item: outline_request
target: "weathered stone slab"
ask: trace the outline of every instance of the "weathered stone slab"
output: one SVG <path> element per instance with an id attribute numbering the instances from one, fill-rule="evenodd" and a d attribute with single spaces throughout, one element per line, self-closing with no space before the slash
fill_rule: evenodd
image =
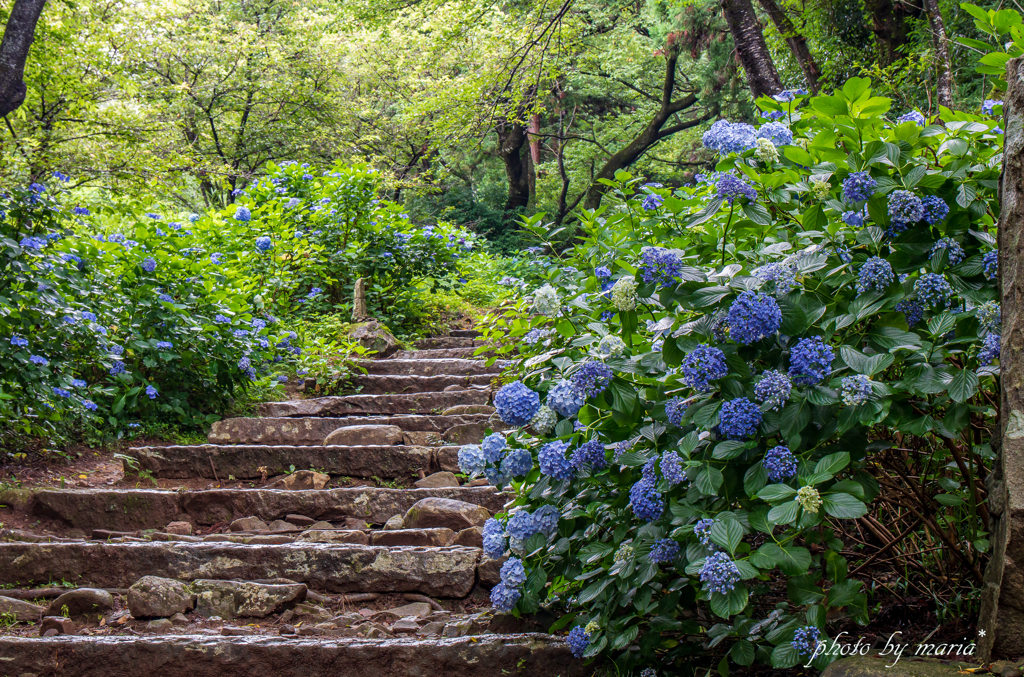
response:
<path id="1" fill-rule="evenodd" d="M 261 489 L 221 489 L 178 492 L 142 489 L 118 490 L 43 490 L 36 492 L 31 502 L 33 514 L 62 520 L 70 526 L 88 531 L 99 529 L 118 531 L 159 528 L 168 522 L 167 516 L 189 519 L 200 525 L 209 525 L 255 515 L 266 522 L 278 519 L 290 513 L 299 513 L 318 520 L 341 521 L 351 517 L 375 524 L 383 524 L 393 515 L 405 512 L 419 500 L 429 497 L 451 498 L 483 506 L 493 513 L 501 510 L 508 497 L 492 487 L 476 487 L 417 489 L 396 489 L 356 487 L 316 491 L 280 491 Z"/>
<path id="2" fill-rule="evenodd" d="M 481 415 L 480 421 L 465 422 L 472 423 L 478 422 L 485 423 L 496 410 L 493 406 L 487 405 L 457 405 L 444 411 L 443 415 Z"/>
<path id="3" fill-rule="evenodd" d="M 429 488 L 456 487 L 460 486 L 458 479 L 453 472 L 441 471 L 430 475 L 413 483 L 416 488 Z"/>
<path id="4" fill-rule="evenodd" d="M 248 545 L 221 543 L 106 543 L 92 541 L 76 543 L 34 544 L 0 543 L 0 584 L 41 582 L 65 578 L 87 585 L 106 588 L 127 588 L 143 576 L 149 575 L 188 581 L 202 579 L 231 580 L 253 580 L 283 578 L 333 592 L 414 592 L 441 597 L 465 597 L 476 580 L 476 564 L 481 551 L 471 548 L 383 547 L 305 543 L 274 545 Z"/>
<path id="5" fill-rule="evenodd" d="M 266 444 L 299 446 L 323 444 L 324 439 L 337 428 L 354 425 L 394 425 L 407 432 L 434 432 L 439 435 L 453 426 L 487 420 L 487 416 L 467 415 L 448 416 L 414 415 L 288 418 L 233 418 L 214 422 L 207 440 L 212 444 Z M 493 413 L 493 408 L 487 407 L 486 413 Z"/>
<path id="6" fill-rule="evenodd" d="M 476 330 L 451 330 L 448 336 L 455 337 L 474 338 L 478 338 L 482 336 L 482 333 Z"/>
<path id="7" fill-rule="evenodd" d="M 507 426 L 499 421 L 488 421 L 463 424 L 455 426 L 449 429 L 442 435 L 442 439 L 447 442 L 459 445 L 475 444 L 479 444 L 487 434 L 487 430 L 499 431 L 508 430 Z"/>
<path id="8" fill-rule="evenodd" d="M 404 437 L 402 429 L 396 426 L 388 425 L 353 425 L 335 429 L 324 439 L 323 446 L 389 446 L 402 444 Z"/>
<path id="9" fill-rule="evenodd" d="M 461 530 L 478 526 L 482 527 L 491 516 L 490 512 L 480 506 L 456 500 L 432 497 L 423 499 L 412 506 L 405 514 L 403 522 L 405 529 L 447 528 L 457 532 Z"/>
<path id="10" fill-rule="evenodd" d="M 426 528 L 424 529 L 404 529 L 372 532 L 370 539 L 371 544 L 377 546 L 448 546 L 453 540 L 456 534 L 453 530 L 446 528 Z"/>
<path id="11" fill-rule="evenodd" d="M 396 414 L 401 413 L 424 414 L 442 411 L 458 404 L 488 404 L 491 395 L 485 391 L 468 390 L 457 392 L 438 392 L 384 395 L 354 395 L 265 403 L 260 405 L 261 416 L 280 417 L 331 416 L 357 414 Z"/>
<path id="12" fill-rule="evenodd" d="M 394 393 L 427 393 L 446 390 L 454 386 L 462 388 L 483 387 L 490 384 L 497 374 L 477 374 L 465 375 L 443 374 L 425 376 L 417 375 L 387 375 L 367 374 L 353 377 L 353 385 L 359 388 L 363 395 Z"/>
<path id="13" fill-rule="evenodd" d="M 307 470 L 300 470 L 277 478 L 268 483 L 265 488 L 295 491 L 296 490 L 322 490 L 330 483 L 330 474 Z M 216 471 L 204 477 L 217 477 Z M 211 472 L 215 470 L 211 458 Z M 272 524 L 270 529 L 275 530 Z"/>
<path id="14" fill-rule="evenodd" d="M 8 615 L 12 616 L 19 622 L 28 622 L 32 623 L 37 622 L 41 619 L 45 611 L 45 607 L 37 605 L 21 600 L 0 596 L 0 615 Z"/>
<path id="15" fill-rule="evenodd" d="M 306 600 L 307 586 L 300 584 L 288 584 L 278 585 L 249 582 L 213 580 L 193 580 L 192 587 L 196 594 L 196 612 L 206 617 L 218 615 L 224 618 L 246 617 L 261 618 L 289 609 Z"/>
<path id="16" fill-rule="evenodd" d="M 259 637 L 220 637 L 177 635 L 155 636 L 82 636 L 66 635 L 48 639 L 9 637 L 0 638 L 0 655 L 18 667 L 18 674 L 59 675 L 63 677 L 91 677 L 155 675 L 162 677 L 223 677 L 227 675 L 266 675 L 276 677 L 389 677 L 395 675 L 415 675 L 419 677 L 494 677 L 497 666 L 509 666 L 517 676 L 544 677 L 582 677 L 593 673 L 594 667 L 574 658 L 564 641 L 542 634 L 513 635 L 489 635 L 449 639 L 429 639 L 410 637 L 376 639 Z"/>
<path id="17" fill-rule="evenodd" d="M 485 345 L 485 342 L 478 339 L 467 337 L 437 337 L 427 338 L 416 341 L 415 346 L 420 350 L 475 347 Z"/>
<path id="18" fill-rule="evenodd" d="M 153 576 L 144 576 L 133 584 L 129 589 L 127 597 L 128 606 L 132 616 L 137 619 L 148 618 L 168 618 L 177 613 L 185 613 L 193 608 L 192 596 L 181 581 Z"/>
<path id="19" fill-rule="evenodd" d="M 302 533 L 296 540 L 301 542 L 322 543 L 338 543 L 366 545 L 370 543 L 370 539 L 368 535 L 362 531 L 350 530 L 310 530 Z"/>
<path id="20" fill-rule="evenodd" d="M 144 447 L 127 450 L 126 455 L 136 459 L 139 468 L 150 472 L 157 478 L 214 478 L 216 468 L 216 476 L 223 479 L 230 475 L 238 479 L 253 479 L 261 477 L 260 467 L 265 467 L 269 475 L 289 473 L 289 465 L 301 468 L 315 467 L 330 474 L 357 477 L 404 477 L 422 468 L 426 473 L 433 469 L 433 450 L 427 447 L 385 446 L 328 446 L 196 445 L 192 446 Z"/>
<path id="21" fill-rule="evenodd" d="M 485 355 L 476 355 L 477 347 L 465 347 L 461 348 L 448 348 L 417 350 L 410 350 L 398 351 L 393 354 L 390 359 L 400 359 L 404 360 L 419 359 L 482 359 Z M 490 350 L 483 351 L 483 353 L 491 352 Z"/>
<path id="22" fill-rule="evenodd" d="M 446 374 L 461 375 L 490 374 L 497 374 L 508 365 L 508 361 L 497 361 L 489 367 L 484 360 L 465 359 L 457 358 L 427 359 L 393 359 L 365 361 L 360 362 L 359 366 L 367 370 L 368 374 L 393 375 L 413 375 L 426 376 Z"/>

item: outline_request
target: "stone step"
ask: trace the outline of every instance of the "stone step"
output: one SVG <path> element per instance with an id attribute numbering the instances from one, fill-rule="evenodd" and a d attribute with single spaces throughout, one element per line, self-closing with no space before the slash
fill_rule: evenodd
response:
<path id="1" fill-rule="evenodd" d="M 447 388 L 486 388 L 497 375 L 497 373 L 464 375 L 448 374 L 425 375 L 370 374 L 358 375 L 352 379 L 352 384 L 362 395 L 424 393 L 443 391 Z"/>
<path id="2" fill-rule="evenodd" d="M 360 414 L 424 414 L 437 413 L 456 405 L 465 404 L 488 404 L 490 400 L 490 393 L 482 390 L 465 390 L 452 392 L 431 392 L 411 394 L 376 395 L 353 395 L 264 403 L 259 407 L 261 416 L 276 417 L 334 416 Z"/>
<path id="3" fill-rule="evenodd" d="M 359 362 L 358 366 L 366 369 L 368 374 L 393 375 L 408 375 L 429 376 L 447 374 L 458 375 L 497 374 L 508 365 L 508 361 L 500 361 L 488 367 L 485 360 L 443 358 L 439 359 L 418 358 L 408 359 L 396 359 L 374 360 Z"/>
<path id="4" fill-rule="evenodd" d="M 485 345 L 485 342 L 477 339 L 466 337 L 450 337 L 438 337 L 422 339 L 415 342 L 415 347 L 419 349 L 458 348 L 475 347 Z"/>
<path id="5" fill-rule="evenodd" d="M 195 478 L 225 480 L 230 476 L 238 480 L 258 479 L 266 473 L 270 477 L 289 473 L 292 467 L 298 470 L 312 469 L 330 475 L 354 477 L 410 478 L 422 470 L 427 474 L 443 470 L 459 473 L 457 458 L 459 446 L 432 447 L 418 446 L 294 446 L 272 445 L 207 445 L 130 448 L 125 454 L 135 462 L 124 460 L 126 474 L 133 473 L 132 464 L 158 478 L 176 479 Z"/>
<path id="6" fill-rule="evenodd" d="M 200 635 L 131 636 L 88 636 L 62 635 L 51 638 L 0 637 L 0 655 L 4 671 L 16 675 L 59 675 L 63 677 L 154 677 L 217 677 L 263 675 L 271 677 L 494 677 L 498 674 L 537 677 L 580 677 L 594 673 L 594 668 L 574 658 L 563 640 L 542 634 L 492 635 L 439 639 L 396 638 L 376 639 L 298 637 L 231 637 Z"/>
<path id="7" fill-rule="evenodd" d="M 477 487 L 418 489 L 397 489 L 362 487 L 321 490 L 224 489 L 181 491 L 138 489 L 114 490 L 38 490 L 26 499 L 25 507 L 31 515 L 59 520 L 68 526 L 90 532 L 95 529 L 115 531 L 133 531 L 145 529 L 161 529 L 172 522 L 183 521 L 203 526 L 229 523 L 241 517 L 256 517 L 268 523 L 296 513 L 315 520 L 338 521 L 353 518 L 372 524 L 383 524 L 394 515 L 403 514 L 418 501 L 432 497 L 453 499 L 482 506 L 492 513 L 499 512 L 510 497 L 489 486 Z"/>
<path id="8" fill-rule="evenodd" d="M 146 575 L 189 581 L 200 579 L 227 580 L 253 580 L 283 578 L 331 592 L 407 592 L 446 598 L 462 598 L 470 593 L 477 578 L 477 566 L 482 554 L 481 549 L 461 546 L 435 547 L 391 547 L 305 542 L 272 545 L 211 542 L 148 542 L 110 543 L 95 541 L 49 543 L 0 542 L 0 585 L 41 583 L 65 579 L 82 586 L 106 588 L 127 588 Z"/>
<path id="9" fill-rule="evenodd" d="M 433 436 L 439 440 L 442 434 L 454 427 L 469 424 L 484 424 L 488 419 L 490 414 L 462 414 L 458 415 L 407 415 L 291 418 L 233 418 L 214 422 L 207 440 L 212 444 L 266 444 L 299 446 L 320 445 L 329 434 L 339 428 L 356 425 L 378 425 L 397 426 L 409 435 L 411 444 L 428 445 L 429 436 Z"/>
<path id="10" fill-rule="evenodd" d="M 396 352 L 386 360 L 380 361 L 393 361 L 427 359 L 462 359 L 480 361 L 485 361 L 487 351 L 479 355 L 477 353 L 478 348 L 474 347 L 462 347 L 460 348 L 445 348 L 414 350 L 402 350 Z"/>
<path id="11" fill-rule="evenodd" d="M 452 330 L 448 332 L 450 337 L 456 337 L 477 338 L 483 335 L 481 332 L 474 330 Z"/>

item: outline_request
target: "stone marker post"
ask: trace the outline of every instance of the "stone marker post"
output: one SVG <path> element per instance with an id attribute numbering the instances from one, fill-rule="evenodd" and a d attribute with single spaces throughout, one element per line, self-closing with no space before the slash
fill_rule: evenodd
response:
<path id="1" fill-rule="evenodd" d="M 1001 210 L 998 226 L 998 260 L 1002 321 L 1000 364 L 1001 400 L 1001 437 L 991 442 L 999 454 L 995 469 L 989 480 L 989 512 L 993 516 L 991 559 L 986 571 L 978 627 L 978 654 L 985 659 L 1014 658 L 1024 655 L 1024 352 L 1024 194 L 1024 59 L 1016 58 L 1007 64 L 1008 89 L 1004 107 L 1004 163 L 1000 188 Z"/>
<path id="2" fill-rule="evenodd" d="M 368 313 L 366 299 L 366 282 L 365 278 L 358 278 L 355 283 L 354 294 L 354 302 L 352 316 L 353 322 L 359 322 L 368 318 Z"/>

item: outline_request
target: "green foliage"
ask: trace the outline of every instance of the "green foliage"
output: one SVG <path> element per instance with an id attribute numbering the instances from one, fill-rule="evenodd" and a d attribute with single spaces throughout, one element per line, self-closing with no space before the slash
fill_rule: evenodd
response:
<path id="1" fill-rule="evenodd" d="M 528 571 L 516 609 L 525 614 L 546 605 L 571 611 L 567 621 L 587 628 L 586 656 L 609 655 L 624 675 L 647 665 L 679 669 L 717 646 L 739 665 L 762 663 L 785 669 L 808 660 L 793 643 L 797 630 L 809 626 L 828 636 L 827 617 L 838 612 L 864 625 L 872 616 L 863 582 L 850 576 L 843 523 L 866 514 L 884 487 L 915 507 L 930 526 L 952 531 L 968 574 L 977 574 L 987 543 L 974 476 L 959 469 L 992 460 L 973 447 L 974 431 L 995 426 L 998 366 L 982 352 L 999 331 L 981 308 L 998 297 L 985 257 L 993 252 L 1001 138 L 993 119 L 961 113 L 944 114 L 945 127 L 887 119 L 892 101 L 873 95 L 868 80 L 853 78 L 831 95 L 798 99 L 792 106 L 762 98 L 763 110 L 782 110 L 795 139 L 777 144 L 778 156 L 754 148 L 720 158 L 716 173 L 685 189 L 659 188 L 621 171 L 611 186 L 605 207 L 582 214 L 582 236 L 547 271 L 546 289 L 530 297 L 485 322 L 487 336 L 521 352 L 521 381 L 542 396 L 603 362 L 614 377 L 573 416 L 560 418 L 552 431 L 521 427 L 507 436 L 511 447 L 528 449 L 541 464 L 511 483 L 517 495 L 512 514 L 555 506 L 558 529 L 509 543 Z M 898 223 L 889 200 L 897 190 L 946 203 L 948 214 Z M 765 337 L 744 338 L 742 314 L 728 314 L 740 296 L 755 291 L 761 307 L 779 307 L 778 325 L 758 315 Z M 896 448 L 924 455 L 922 476 L 893 480 L 876 470 Z M 732 561 L 736 576 L 717 592 L 701 579 L 711 555 Z M 772 370 L 787 376 L 793 391 L 774 404 L 756 386 Z M 876 184 L 865 201 L 844 194 L 843 182 L 856 172 L 868 172 Z M 722 364 L 704 388 L 695 356 L 710 346 L 720 352 Z M 884 258 L 894 274 L 874 288 L 864 288 L 866 262 Z M 765 452 L 783 445 L 794 455 L 792 472 L 779 473 Z M 809 339 L 820 339 L 832 352 L 818 367 L 800 352 Z M 723 200 L 729 176 L 743 179 L 757 196 Z M 573 455 L 587 441 L 598 441 L 608 467 Z M 679 555 L 661 563 L 650 558 L 656 544 L 678 543 Z M 501 486 L 511 479 L 504 465 L 486 464 L 487 477 Z M 741 401 L 760 403 L 758 416 L 726 413 Z M 929 296 L 928 274 L 945 280 L 951 291 Z M 935 243 L 945 237 L 963 249 L 963 258 Z M 632 302 L 619 281 L 638 286 Z M 784 580 L 787 600 L 777 600 L 779 582 Z M 831 659 L 820 656 L 813 665 L 820 670 Z M 735 432 L 754 419 L 754 432 Z"/>

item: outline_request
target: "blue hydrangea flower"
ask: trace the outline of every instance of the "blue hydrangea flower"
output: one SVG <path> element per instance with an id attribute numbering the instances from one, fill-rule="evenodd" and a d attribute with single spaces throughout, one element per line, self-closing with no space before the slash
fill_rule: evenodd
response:
<path id="1" fill-rule="evenodd" d="M 757 138 L 762 138 L 770 140 L 776 147 L 784 145 L 789 145 L 793 143 L 793 134 L 789 127 L 783 123 L 779 122 L 768 122 L 760 127 L 757 132 Z"/>
<path id="2" fill-rule="evenodd" d="M 640 206 L 646 211 L 653 211 L 659 208 L 663 204 L 663 200 L 662 196 L 655 194 L 648 194 L 643 199 Z"/>
<path id="3" fill-rule="evenodd" d="M 757 194 L 756 190 L 740 178 L 731 175 L 725 174 L 719 180 L 716 185 L 717 193 L 717 197 L 726 200 L 731 206 L 736 198 L 746 197 L 750 203 L 757 200 Z"/>
<path id="4" fill-rule="evenodd" d="M 933 256 L 942 249 L 946 250 L 948 260 L 950 265 L 956 266 L 966 258 L 965 252 L 960 244 L 950 238 L 944 238 L 938 239 L 929 252 L 929 256 Z"/>
<path id="5" fill-rule="evenodd" d="M 613 376 L 611 368 L 601 362 L 588 361 L 572 376 L 573 387 L 585 398 L 593 397 L 604 391 L 611 383 Z"/>
<path id="6" fill-rule="evenodd" d="M 32 236 L 26 236 L 20 242 L 20 246 L 27 249 L 42 250 L 47 245 L 47 241 L 43 238 Z"/>
<path id="7" fill-rule="evenodd" d="M 589 468 L 595 471 L 599 471 L 608 465 L 605 453 L 604 445 L 598 440 L 591 440 L 579 446 L 573 453 L 571 457 L 571 462 L 574 468 L 581 470 L 585 468 Z"/>
<path id="8" fill-rule="evenodd" d="M 775 299 L 762 293 L 749 290 L 740 294 L 730 307 L 728 314 L 728 323 L 730 330 L 730 337 L 737 342 L 746 345 L 753 343 L 776 333 L 781 325 L 782 317 L 781 311 Z"/>
<path id="9" fill-rule="evenodd" d="M 52 390 L 55 395 L 66 398 L 71 396 L 70 392 L 64 389 L 57 387 L 53 387 Z"/>
<path id="10" fill-rule="evenodd" d="M 511 478 L 501 470 L 501 466 L 487 466 L 484 470 L 484 475 L 490 485 L 501 489 L 507 486 Z"/>
<path id="11" fill-rule="evenodd" d="M 595 269 L 595 276 L 602 279 L 611 277 L 611 273 L 610 269 L 606 266 L 600 266 Z"/>
<path id="12" fill-rule="evenodd" d="M 570 381 L 562 380 L 557 383 L 549 390 L 547 398 L 547 406 L 563 416 L 569 418 L 575 416 L 583 405 L 585 401 L 582 395 L 578 392 Z"/>
<path id="13" fill-rule="evenodd" d="M 109 375 L 115 376 L 126 371 L 125 365 L 120 361 L 114 361 L 109 371 Z"/>
<path id="14" fill-rule="evenodd" d="M 510 517 L 506 526 L 506 532 L 511 539 L 522 542 L 527 540 L 535 534 L 539 532 L 538 526 L 532 514 L 524 510 L 519 510 Z"/>
<path id="15" fill-rule="evenodd" d="M 834 350 L 819 337 L 812 337 L 799 340 L 791 350 L 789 375 L 793 383 L 800 386 L 807 386 L 816 384 L 822 381 L 829 372 L 835 357 Z"/>
<path id="16" fill-rule="evenodd" d="M 234 217 L 237 221 L 243 222 L 247 222 L 251 220 L 251 212 L 249 208 L 245 206 L 239 206 L 236 210 Z"/>
<path id="17" fill-rule="evenodd" d="M 982 328 L 989 332 L 998 331 L 1001 325 L 1001 309 L 999 303 L 994 301 L 990 301 L 980 305 L 976 311 L 976 316 Z"/>
<path id="18" fill-rule="evenodd" d="M 222 314 L 216 314 L 214 318 L 214 322 L 219 323 L 230 323 L 230 319 Z"/>
<path id="19" fill-rule="evenodd" d="M 28 344 L 28 340 L 18 335 L 11 336 L 10 342 L 13 346 L 20 347 L 26 347 Z"/>
<path id="20" fill-rule="evenodd" d="M 634 514 L 638 519 L 649 522 L 658 519 L 663 514 L 665 505 L 662 494 L 656 490 L 656 478 L 653 473 L 645 472 L 642 479 L 635 483 L 630 490 L 630 506 Z"/>
<path id="21" fill-rule="evenodd" d="M 860 374 L 845 377 L 841 380 L 840 389 L 840 394 L 843 402 L 848 406 L 854 406 L 863 404 L 867 402 L 872 392 L 871 380 L 866 375 Z"/>
<path id="22" fill-rule="evenodd" d="M 688 408 L 688 403 L 683 397 L 673 397 L 665 405 L 666 416 L 669 422 L 676 426 L 680 426 L 683 416 Z"/>
<path id="23" fill-rule="evenodd" d="M 679 557 L 681 550 L 679 543 L 674 540 L 669 538 L 656 540 L 650 551 L 648 557 L 651 562 L 658 564 L 665 564 L 674 562 Z"/>
<path id="24" fill-rule="evenodd" d="M 492 559 L 497 559 L 503 556 L 506 550 L 507 545 L 504 530 L 504 526 L 497 520 L 493 518 L 489 518 L 485 523 L 483 530 L 483 549 L 486 556 Z"/>
<path id="25" fill-rule="evenodd" d="M 666 249 L 658 247 L 645 247 L 642 253 L 639 271 L 644 282 L 649 284 L 656 283 L 664 286 L 678 283 L 678 277 L 681 271 L 682 263 L 678 255 Z"/>
<path id="26" fill-rule="evenodd" d="M 269 250 L 272 246 L 272 242 L 270 237 L 266 236 L 262 236 L 256 239 L 255 244 L 256 249 L 261 252 L 265 252 Z"/>
<path id="27" fill-rule="evenodd" d="M 82 403 L 85 408 L 91 411 L 96 411 L 99 407 L 93 401 L 89 400 L 83 400 Z"/>
<path id="28" fill-rule="evenodd" d="M 788 376 L 776 370 L 765 371 L 755 387 L 755 398 L 772 410 L 779 410 L 788 402 L 792 388 L 792 382 Z"/>
<path id="29" fill-rule="evenodd" d="M 712 126 L 702 137 L 702 142 L 705 147 L 716 151 L 723 156 L 734 152 L 741 153 L 755 146 L 757 137 L 755 129 L 751 125 L 743 123 L 732 124 L 725 120 L 718 120 Z"/>
<path id="30" fill-rule="evenodd" d="M 926 306 L 936 308 L 945 308 L 953 305 L 956 295 L 948 281 L 941 275 L 933 273 L 927 273 L 919 278 L 914 285 L 914 289 L 920 301 Z"/>
<path id="31" fill-rule="evenodd" d="M 36 355 L 30 355 L 29 361 L 35 364 L 40 366 L 44 366 L 48 365 L 48 360 L 42 356 Z"/>
<path id="32" fill-rule="evenodd" d="M 526 580 L 526 575 L 525 568 L 521 560 L 515 557 L 511 557 L 500 567 L 500 579 L 503 584 L 510 588 L 517 588 L 524 584 Z"/>
<path id="33" fill-rule="evenodd" d="M 151 385 L 149 385 L 145 388 L 145 392 L 150 399 L 155 399 L 159 394 L 156 388 Z"/>
<path id="34" fill-rule="evenodd" d="M 765 453 L 762 463 L 770 481 L 777 483 L 796 475 L 797 471 L 797 462 L 795 457 L 787 446 L 778 445 L 770 449 Z"/>
<path id="35" fill-rule="evenodd" d="M 556 532 L 560 515 L 558 508 L 550 504 L 545 504 L 536 510 L 533 514 L 534 523 L 538 532 L 550 536 Z"/>
<path id="36" fill-rule="evenodd" d="M 899 223 L 899 229 L 895 232 L 901 232 L 911 225 L 921 220 L 924 216 L 924 206 L 922 200 L 909 190 L 897 190 L 888 195 L 888 213 L 895 229 Z"/>
<path id="37" fill-rule="evenodd" d="M 577 658 L 582 658 L 590 642 L 591 635 L 585 632 L 583 626 L 576 626 L 570 632 L 566 640 L 574 657 Z"/>
<path id="38" fill-rule="evenodd" d="M 716 552 L 709 555 L 700 571 L 700 579 L 708 592 L 714 593 L 727 594 L 733 590 L 742 577 L 738 568 L 726 552 Z"/>
<path id="39" fill-rule="evenodd" d="M 717 546 L 710 540 L 710 530 L 714 523 L 713 519 L 706 518 L 698 521 L 694 527 L 694 532 L 701 544 L 702 544 L 707 548 L 713 550 L 717 549 Z"/>
<path id="40" fill-rule="evenodd" d="M 923 213 L 923 218 L 929 225 L 934 225 L 944 220 L 949 213 L 950 209 L 946 202 L 937 196 L 927 196 L 922 199 Z"/>
<path id="41" fill-rule="evenodd" d="M 174 301 L 173 297 L 165 293 L 161 293 L 158 297 L 161 302 L 171 303 L 175 302 Z"/>
<path id="42" fill-rule="evenodd" d="M 924 308 L 919 302 L 907 299 L 897 303 L 895 307 L 896 311 L 904 313 L 908 327 L 912 327 L 918 323 L 923 317 L 924 313 Z"/>
<path id="43" fill-rule="evenodd" d="M 790 644 L 796 649 L 800 655 L 813 656 L 820 640 L 820 631 L 817 627 L 811 626 L 804 626 L 796 630 L 793 641 Z"/>
<path id="44" fill-rule="evenodd" d="M 921 112 L 915 109 L 897 118 L 897 123 L 912 122 L 923 127 L 925 124 L 925 118 Z"/>
<path id="45" fill-rule="evenodd" d="M 494 405 L 501 420 L 508 425 L 517 426 L 527 425 L 540 408 L 540 399 L 538 393 L 530 389 L 519 381 L 501 387 L 494 398 Z"/>
<path id="46" fill-rule="evenodd" d="M 88 385 L 86 381 L 79 379 L 73 379 L 71 383 L 72 386 L 77 388 L 86 387 Z"/>
<path id="47" fill-rule="evenodd" d="M 850 203 L 865 202 L 873 195 L 877 187 L 877 181 L 866 171 L 852 172 L 842 183 L 844 201 Z M 849 224 L 846 218 L 844 213 L 844 220 Z"/>
<path id="48" fill-rule="evenodd" d="M 728 372 L 724 354 L 719 348 L 701 343 L 682 360 L 681 369 L 685 383 L 699 392 L 709 392 L 712 388 L 710 381 L 725 377 Z"/>
<path id="49" fill-rule="evenodd" d="M 156 343 L 156 347 L 159 349 L 169 349 L 173 347 L 173 345 L 171 342 L 161 341 Z"/>
<path id="50" fill-rule="evenodd" d="M 754 271 L 754 276 L 765 282 L 775 282 L 775 287 L 774 291 L 777 297 L 783 297 L 799 285 L 796 283 L 797 270 L 795 266 L 784 262 L 780 263 L 776 262 L 765 265 L 759 268 Z"/>
<path id="51" fill-rule="evenodd" d="M 499 584 L 491 590 L 490 595 L 492 606 L 498 613 L 508 613 L 512 611 L 521 595 L 519 589 L 510 588 L 504 584 Z"/>
<path id="52" fill-rule="evenodd" d="M 978 356 L 979 362 L 982 366 L 987 366 L 1000 357 L 1000 349 L 1001 337 L 999 333 L 992 332 L 986 335 L 983 340 L 983 344 Z"/>
<path id="53" fill-rule="evenodd" d="M 983 257 L 983 273 L 987 280 L 995 280 L 998 273 L 998 251 L 994 250 L 985 253 Z"/>
<path id="54" fill-rule="evenodd" d="M 121 346 L 116 344 L 111 344 L 107 349 L 110 354 L 115 355 L 122 355 L 125 349 Z"/>
<path id="55" fill-rule="evenodd" d="M 754 436 L 762 420 L 761 408 L 745 397 L 740 397 L 723 403 L 719 412 L 719 430 L 727 438 L 740 440 L 749 438 Z"/>
<path id="56" fill-rule="evenodd" d="M 574 469 L 572 463 L 566 458 L 565 454 L 570 444 L 565 441 L 552 441 L 540 448 L 538 456 L 540 472 L 557 480 L 564 480 L 571 479 L 574 475 Z"/>
<path id="57" fill-rule="evenodd" d="M 765 119 L 772 120 L 777 120 L 781 119 L 786 116 L 783 111 L 779 110 L 770 110 L 766 111 L 761 111 L 760 116 Z"/>
<path id="58" fill-rule="evenodd" d="M 73 210 L 73 214 L 87 216 L 91 214 L 90 210 L 84 207 L 76 206 Z"/>
<path id="59" fill-rule="evenodd" d="M 661 455 L 660 462 L 661 475 L 672 485 L 680 484 L 686 481 L 686 477 L 682 459 L 675 451 L 667 450 Z"/>
<path id="60" fill-rule="evenodd" d="M 486 464 L 486 460 L 481 449 L 478 445 L 467 445 L 460 448 L 458 455 L 458 464 L 461 471 L 467 475 L 474 476 L 483 473 Z"/>
<path id="61" fill-rule="evenodd" d="M 506 448 L 507 444 L 504 437 L 498 433 L 493 433 L 483 440 L 481 446 L 485 459 L 490 463 L 498 463 L 502 455 L 502 451 Z"/>
<path id="62" fill-rule="evenodd" d="M 154 271 L 156 267 L 156 261 L 151 257 L 146 257 L 143 261 L 141 265 L 142 268 L 145 272 L 150 273 Z"/>
<path id="63" fill-rule="evenodd" d="M 883 258 L 875 256 L 867 260 L 860 270 L 856 287 L 858 295 L 873 290 L 884 292 L 893 282 L 895 278 L 891 265 Z"/>
<path id="64" fill-rule="evenodd" d="M 988 115 L 994 115 L 994 107 L 1004 105 L 1003 100 L 987 99 L 983 101 L 981 109 L 982 113 Z"/>

